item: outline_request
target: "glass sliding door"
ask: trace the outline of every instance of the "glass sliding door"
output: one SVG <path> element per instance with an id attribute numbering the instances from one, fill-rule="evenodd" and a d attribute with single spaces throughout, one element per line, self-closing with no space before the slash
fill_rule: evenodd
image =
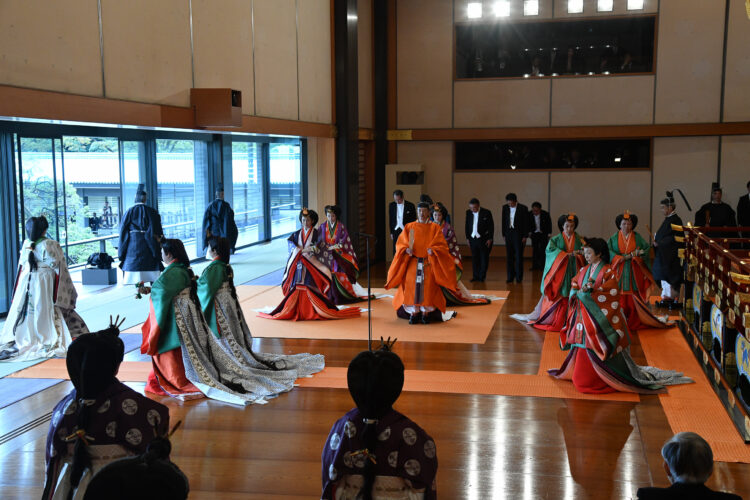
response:
<path id="1" fill-rule="evenodd" d="M 262 164 L 262 144 L 251 142 L 232 142 L 232 186 L 225 185 L 225 190 L 232 189 L 232 203 L 239 234 L 237 243 L 238 247 L 261 241 L 266 239 L 265 228 L 265 194 Z"/>
<path id="2" fill-rule="evenodd" d="M 70 265 L 84 264 L 90 254 L 101 251 L 103 241 L 105 251 L 112 256 L 116 255 L 115 245 L 119 231 L 119 224 L 121 193 L 119 158 L 119 142 L 115 137 L 65 136 L 61 139 L 63 147 L 60 177 L 65 181 L 61 185 L 64 192 L 62 209 L 66 215 L 66 244 Z"/>
<path id="3" fill-rule="evenodd" d="M 120 143 L 120 174 L 122 191 L 121 205 L 119 208 L 119 213 L 115 215 L 119 225 L 119 220 L 129 208 L 133 206 L 137 189 L 139 183 L 145 183 L 145 172 L 146 154 L 144 141 L 128 141 L 122 140 Z"/>
<path id="4" fill-rule="evenodd" d="M 161 216 L 165 236 L 182 240 L 190 258 L 197 258 L 201 244 L 197 244 L 197 238 L 202 238 L 202 218 L 208 203 L 207 183 L 208 157 L 207 143 L 203 141 L 164 139 L 156 139 L 156 157 L 158 193 L 158 209 Z"/>
<path id="5" fill-rule="evenodd" d="M 17 179 L 20 196 L 19 239 L 23 240 L 26 236 L 24 224 L 29 217 L 45 216 L 49 223 L 48 235 L 59 241 L 60 237 L 58 227 L 57 198 L 58 194 L 55 161 L 60 159 L 55 155 L 56 141 L 51 138 L 18 137 L 17 167 L 18 167 Z"/>
<path id="6" fill-rule="evenodd" d="M 293 232 L 300 227 L 298 216 L 299 211 L 302 207 L 302 194 L 300 144 L 269 144 L 270 199 L 271 217 L 271 238 Z"/>

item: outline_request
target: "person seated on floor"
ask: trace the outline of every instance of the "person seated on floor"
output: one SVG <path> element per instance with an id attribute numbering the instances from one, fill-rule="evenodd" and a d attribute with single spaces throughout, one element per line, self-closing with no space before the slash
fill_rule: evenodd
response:
<path id="1" fill-rule="evenodd" d="M 417 210 L 418 220 L 406 225 L 396 244 L 396 253 L 388 271 L 386 289 L 398 288 L 393 300 L 393 305 L 399 317 L 408 318 L 410 324 L 422 323 L 427 325 L 431 320 L 440 321 L 446 307 L 446 300 L 440 287 L 452 290 L 456 288 L 456 279 L 455 264 L 440 226 L 431 223 L 429 205 L 420 201 Z"/>
<path id="2" fill-rule="evenodd" d="M 333 425 L 322 451 L 322 500 L 345 500 L 366 499 L 389 500 L 393 499 L 432 500 L 437 498 L 435 479 L 438 465 L 435 441 L 412 420 L 392 408 L 402 391 L 404 380 L 404 366 L 400 358 L 391 351 L 392 344 L 385 342 L 378 350 L 361 352 L 349 364 L 347 376 L 348 387 L 356 407 L 348 412 Z"/>
<path id="3" fill-rule="evenodd" d="M 187 478 L 177 465 L 170 460 L 171 446 L 168 436 L 159 436 L 149 444 L 146 452 L 135 457 L 119 459 L 107 465 L 94 475 L 89 484 L 83 500 L 98 500 L 102 499 L 113 500 L 184 500 L 188 498 L 189 488 L 189 483 Z"/>
<path id="4" fill-rule="evenodd" d="M 558 219 L 559 234 L 551 238 L 546 247 L 546 259 L 541 286 L 542 295 L 534 310 L 528 314 L 514 314 L 510 316 L 519 321 L 532 324 L 536 328 L 548 331 L 560 331 L 565 325 L 572 280 L 576 275 L 585 262 L 582 249 L 583 240 L 575 231 L 580 220 L 574 213 L 562 214 Z"/>
<path id="5" fill-rule="evenodd" d="M 230 262 L 231 244 L 226 238 L 212 237 L 207 240 L 208 251 L 205 257 L 211 262 L 204 270 L 197 283 L 197 292 L 204 317 L 217 341 L 240 362 L 245 369 L 246 377 L 254 383 L 253 391 L 256 395 L 269 397 L 292 390 L 297 378 L 307 377 L 322 370 L 325 364 L 323 355 L 299 354 L 286 355 L 255 352 L 252 346 L 253 338 L 240 305 L 234 283 L 234 273 Z"/>
<path id="6" fill-rule="evenodd" d="M 257 372 L 248 363 L 243 354 L 230 348 L 231 338 L 227 336 L 217 338 L 204 318 L 200 301 L 197 294 L 197 282 L 190 267 L 190 262 L 182 242 L 176 239 L 163 239 L 162 244 L 162 258 L 166 267 L 150 289 L 144 287 L 142 293 L 150 293 L 150 315 L 142 327 L 141 353 L 152 356 L 152 370 L 148 377 L 146 391 L 156 394 L 167 395 L 183 400 L 207 397 L 232 404 L 243 405 L 265 402 L 277 393 L 269 394 L 268 388 L 262 384 Z"/>
<path id="7" fill-rule="evenodd" d="M 677 372 L 650 367 L 639 367 L 630 356 L 630 335 L 623 309 L 616 276 L 610 265 L 607 244 L 600 238 L 586 239 L 584 254 L 587 263 L 572 281 L 566 325 L 560 333 L 560 344 L 563 349 L 570 351 L 560 369 L 549 370 L 550 375 L 560 379 L 571 380 L 578 391 L 584 393 L 600 394 L 619 391 L 649 394 L 667 392 L 663 386 L 693 382 L 688 378 Z"/>
<path id="8" fill-rule="evenodd" d="M 698 434 L 691 432 L 683 432 L 676 434 L 665 443 L 661 451 L 664 462 L 664 469 L 672 485 L 667 488 L 649 487 L 639 488 L 637 492 L 637 499 L 642 500 L 741 500 L 740 496 L 731 493 L 717 492 L 710 489 L 703 484 L 709 479 L 713 471 L 713 455 L 710 445 Z"/>
<path id="9" fill-rule="evenodd" d="M 67 353 L 66 363 L 69 376 L 74 388 L 54 407 L 46 445 L 46 481 L 42 499 L 81 499 L 93 474 L 114 460 L 143 453 L 156 435 L 166 435 L 169 424 L 169 412 L 167 407 L 140 394 L 121 383 L 116 376 L 124 355 L 124 345 L 119 336 L 119 318 L 110 322 L 109 328 L 98 332 L 82 335 L 72 342 Z"/>
<path id="10" fill-rule="evenodd" d="M 299 214 L 299 219 L 303 227 L 291 234 L 288 239 L 289 255 L 281 285 L 284 297 L 280 304 L 269 313 L 259 312 L 258 317 L 281 320 L 311 320 L 342 319 L 359 317 L 362 311 L 357 307 L 347 307 L 339 310 L 327 295 L 334 284 L 331 270 L 318 260 L 317 256 L 320 252 L 317 243 L 319 239 L 318 231 L 315 227 L 318 221 L 318 213 L 303 207 Z"/>
<path id="11" fill-rule="evenodd" d="M 626 210 L 623 214 L 619 214 L 615 220 L 616 226 L 620 229 L 608 239 L 608 246 L 611 257 L 611 267 L 617 277 L 618 287 L 622 297 L 622 308 L 627 319 L 629 329 L 633 332 L 646 328 L 665 328 L 672 325 L 663 317 L 656 317 L 649 308 L 649 290 L 654 283 L 654 279 L 651 272 L 650 251 L 650 244 L 634 231 L 638 223 L 638 217 Z"/>
<path id="12" fill-rule="evenodd" d="M 5 323 L 0 330 L 0 361 L 24 361 L 62 356 L 73 338 L 89 331 L 84 321 L 75 311 L 77 294 L 66 263 L 65 253 L 59 243 L 47 237 L 49 225 L 45 216 L 28 218 L 25 225 L 27 238 L 24 242 L 20 253 L 12 300 Z"/>
<path id="13" fill-rule="evenodd" d="M 455 305 L 483 305 L 491 303 L 490 299 L 479 295 L 475 296 L 471 293 L 461 281 L 463 269 L 462 262 L 462 258 L 454 229 L 447 219 L 448 212 L 446 208 L 442 203 L 439 202 L 431 206 L 433 220 L 441 229 L 443 235 L 448 245 L 449 251 L 455 264 L 456 276 L 456 289 L 452 290 L 442 288 L 445 297 L 448 304 Z"/>
<path id="14" fill-rule="evenodd" d="M 330 271 L 332 282 L 327 295 L 330 300 L 336 304 L 343 304 L 367 300 L 367 292 L 357 282 L 360 273 L 356 253 L 354 249 L 348 232 L 341 219 L 341 208 L 336 205 L 327 205 L 325 209 L 326 220 L 320 225 L 317 231 L 317 246 L 319 250 L 317 257 Z"/>

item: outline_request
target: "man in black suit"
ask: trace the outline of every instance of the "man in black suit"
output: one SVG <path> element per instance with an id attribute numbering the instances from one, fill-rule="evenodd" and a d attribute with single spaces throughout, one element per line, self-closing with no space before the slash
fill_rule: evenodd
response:
<path id="1" fill-rule="evenodd" d="M 413 203 L 404 200 L 403 190 L 397 189 L 393 193 L 394 201 L 389 204 L 389 228 L 392 241 L 394 256 L 396 242 L 404 227 L 408 223 L 416 221 L 416 209 Z"/>
<path id="2" fill-rule="evenodd" d="M 465 234 L 471 250 L 473 274 L 471 281 L 485 282 L 487 270 L 494 237 L 494 223 L 492 214 L 489 210 L 480 207 L 480 201 L 476 198 L 472 198 L 469 202 L 469 208 L 466 212 Z"/>
<path id="3" fill-rule="evenodd" d="M 750 181 L 745 185 L 749 193 L 740 197 L 737 207 L 737 218 L 738 226 L 750 227 Z M 750 232 L 746 231 L 742 232 L 742 238 L 750 238 Z M 748 248 L 747 243 L 744 248 Z"/>
<path id="4" fill-rule="evenodd" d="M 505 198 L 507 203 L 502 209 L 502 234 L 505 239 L 507 264 L 507 283 L 511 283 L 515 279 L 518 283 L 522 282 L 523 276 L 523 252 L 527 237 L 530 231 L 529 212 L 526 206 L 518 203 L 516 193 L 508 193 Z"/>
<path id="5" fill-rule="evenodd" d="M 638 489 L 636 497 L 640 500 L 741 500 L 740 496 L 730 493 L 716 492 L 707 488 L 704 484 L 712 474 L 713 468 L 713 455 L 709 444 L 700 435 L 690 432 L 680 432 L 667 441 L 662 448 L 662 456 L 664 460 L 664 468 L 672 485 L 667 488 L 648 487 Z"/>
<path id="6" fill-rule="evenodd" d="M 530 231 L 529 236 L 532 242 L 532 265 L 531 270 L 543 270 L 545 266 L 546 248 L 548 241 L 552 231 L 552 225 L 550 216 L 548 212 L 543 210 L 540 202 L 536 201 L 532 204 L 532 210 L 530 220 Z"/>

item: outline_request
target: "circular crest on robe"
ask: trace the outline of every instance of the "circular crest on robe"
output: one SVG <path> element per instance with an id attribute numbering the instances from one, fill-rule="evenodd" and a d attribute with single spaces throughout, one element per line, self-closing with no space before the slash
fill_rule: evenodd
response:
<path id="1" fill-rule="evenodd" d="M 558 219 L 557 224 L 561 233 L 563 231 L 563 227 L 566 221 L 571 220 L 574 224 L 574 230 L 577 229 L 579 222 L 578 216 L 571 212 L 567 214 L 562 214 Z"/>
<path id="2" fill-rule="evenodd" d="M 615 220 L 616 226 L 620 230 L 620 226 L 623 219 L 627 219 L 631 220 L 632 224 L 632 228 L 634 231 L 638 223 L 638 217 L 634 214 L 633 214 L 626 210 L 624 213 L 617 215 Z"/>
<path id="3" fill-rule="evenodd" d="M 351 395 L 357 407 L 364 418 L 373 419 L 378 419 L 387 413 L 400 395 L 404 384 L 404 366 L 399 356 L 388 350 L 379 350 L 377 351 L 364 351 L 358 354 L 349 364 L 347 376 L 348 387 Z"/>

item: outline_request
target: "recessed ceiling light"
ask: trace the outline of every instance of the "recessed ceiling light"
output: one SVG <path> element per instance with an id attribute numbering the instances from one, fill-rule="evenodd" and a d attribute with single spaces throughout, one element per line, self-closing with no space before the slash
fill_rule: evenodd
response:
<path id="1" fill-rule="evenodd" d="M 510 0 L 502 0 L 495 2 L 493 9 L 494 9 L 494 13 L 496 17 L 510 17 Z"/>
<path id="2" fill-rule="evenodd" d="M 538 0 L 524 0 L 524 16 L 534 16 L 539 15 L 539 4 Z"/>
<path id="3" fill-rule="evenodd" d="M 482 17 L 482 2 L 469 2 L 467 6 L 467 17 L 471 19 L 476 19 Z"/>
<path id="4" fill-rule="evenodd" d="M 568 0 L 568 13 L 582 13 L 583 11 L 584 6 L 583 4 L 583 0 Z"/>

